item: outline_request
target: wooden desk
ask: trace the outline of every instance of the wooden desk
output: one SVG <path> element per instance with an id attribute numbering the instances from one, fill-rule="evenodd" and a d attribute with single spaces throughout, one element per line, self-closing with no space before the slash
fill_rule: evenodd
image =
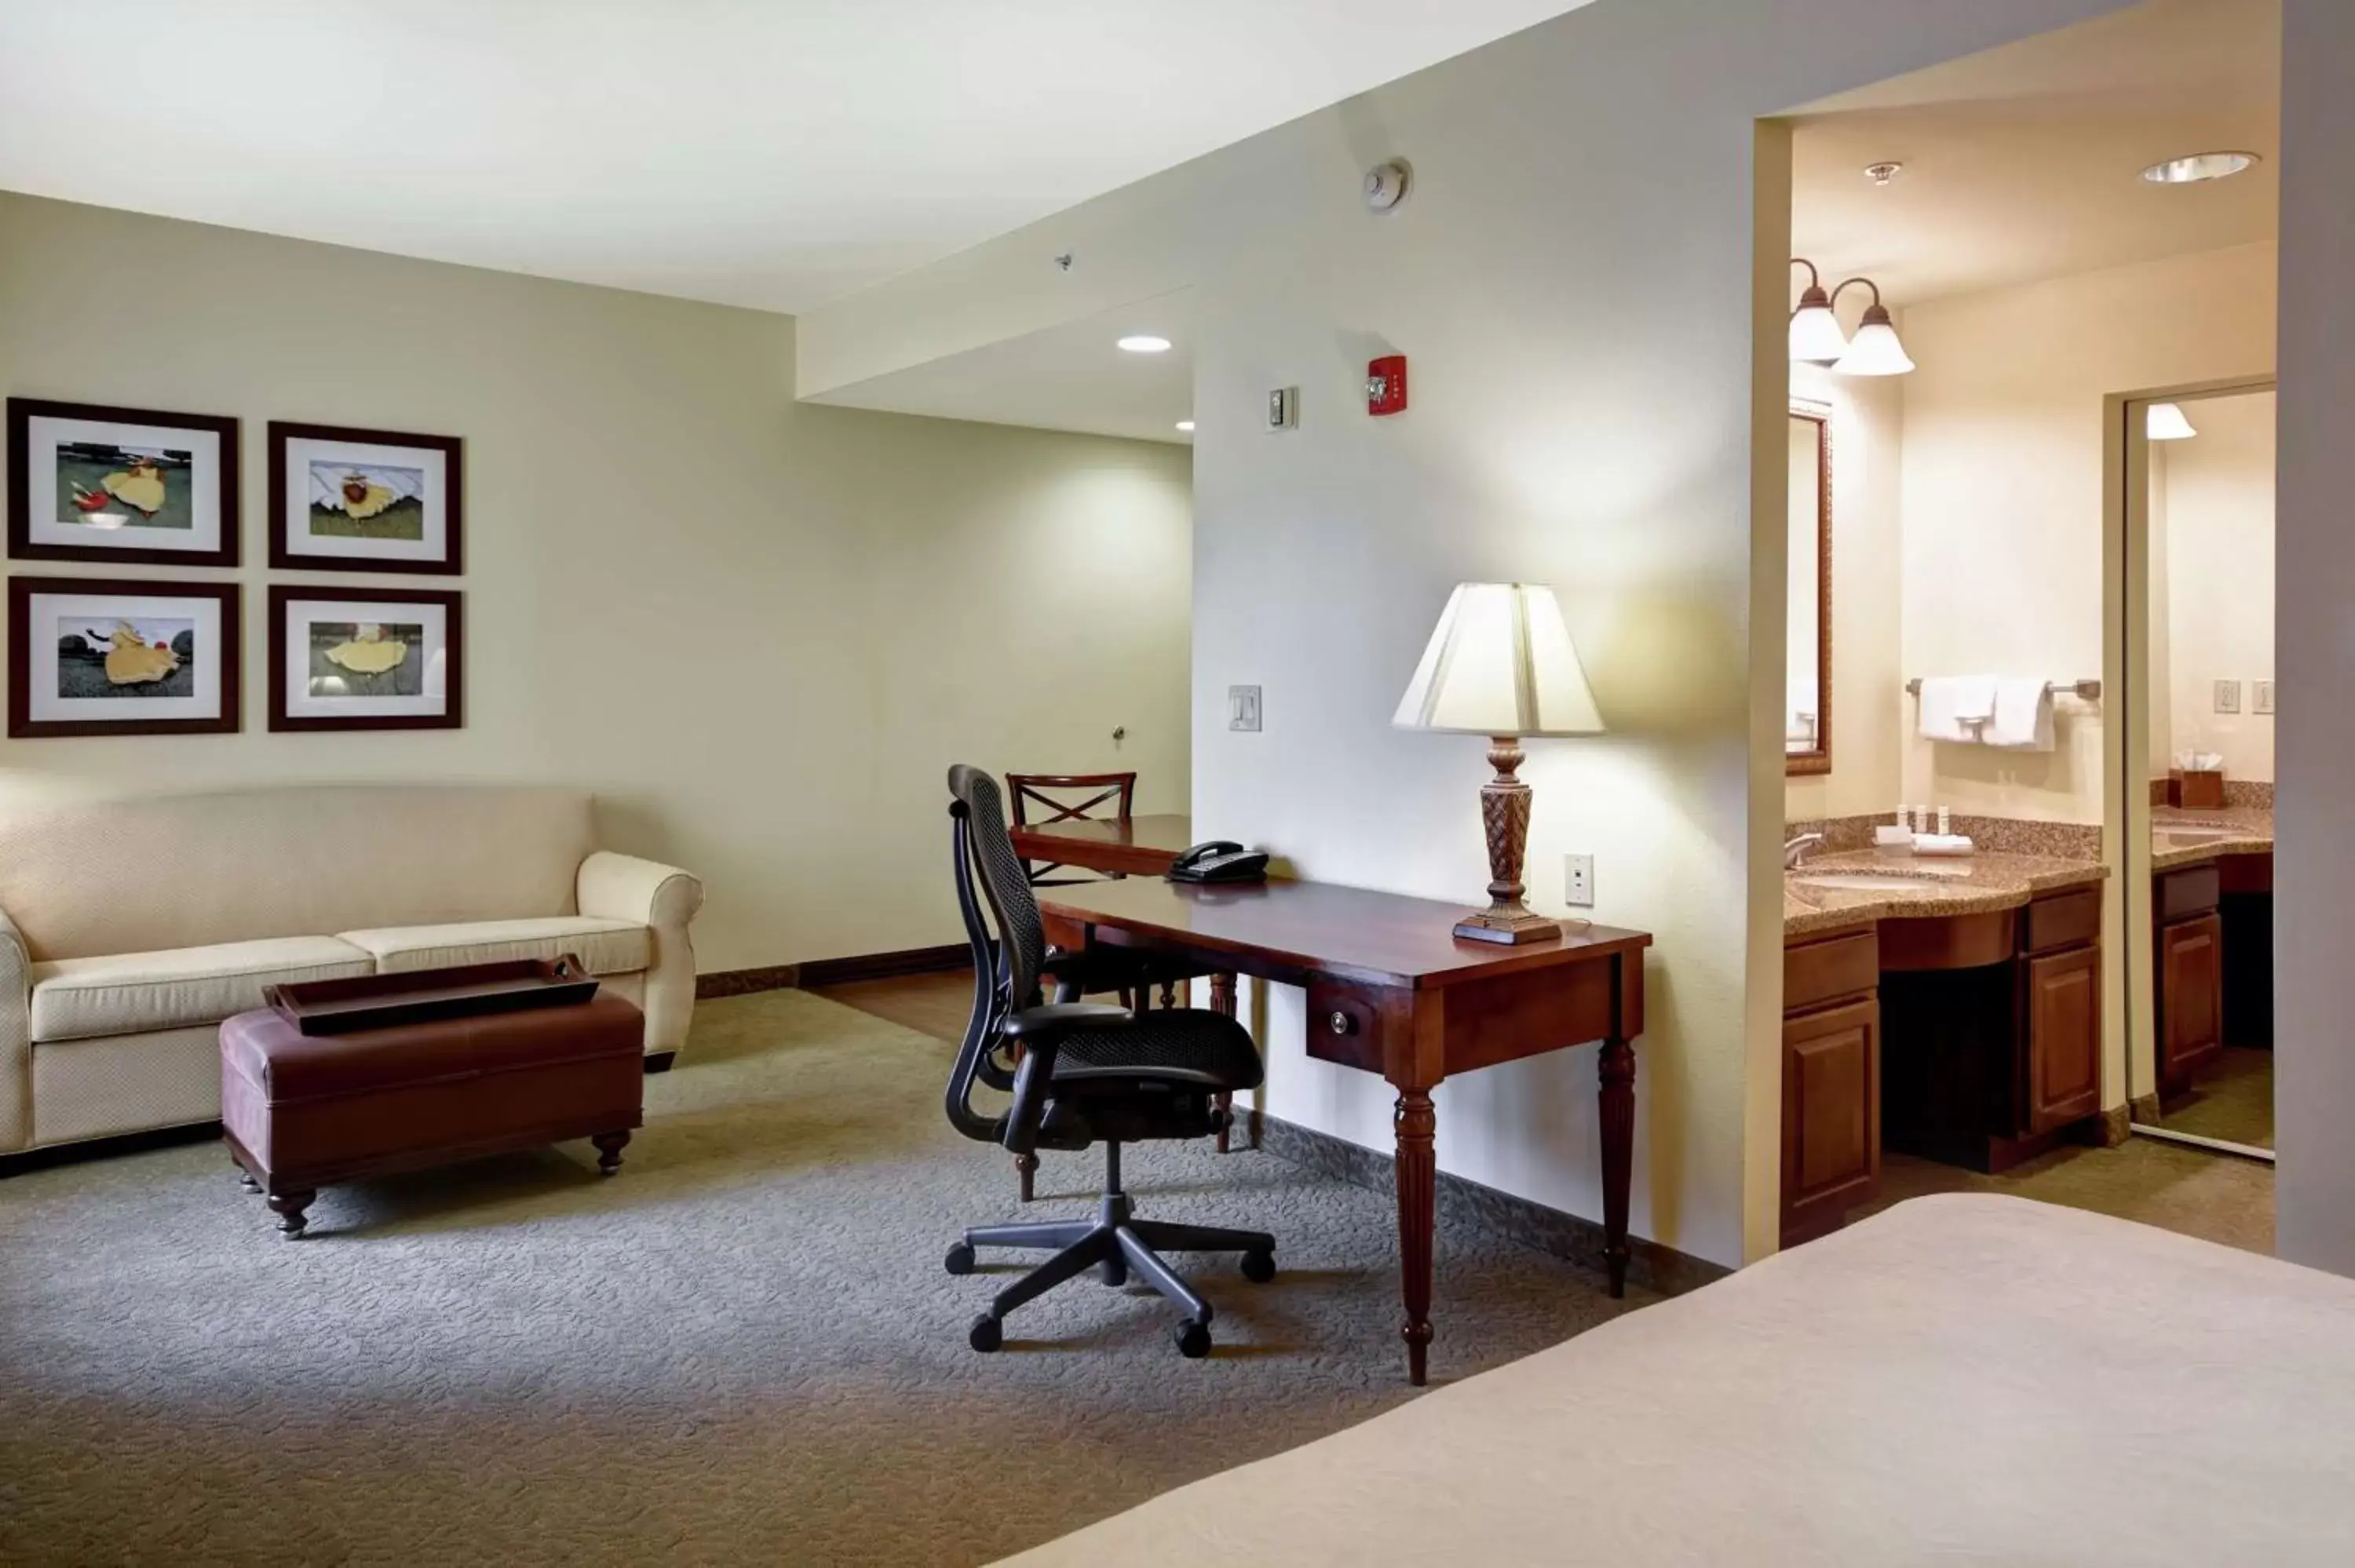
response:
<path id="1" fill-rule="evenodd" d="M 1049 941 L 1067 948 L 1089 942 L 1169 950 L 1211 967 L 1307 989 L 1306 1051 L 1316 1058 L 1383 1075 L 1397 1090 L 1395 1171 L 1410 1381 L 1425 1382 L 1435 1199 L 1433 1087 L 1446 1075 L 1601 1039 L 1601 1150 L 1610 1294 L 1623 1296 L 1628 1259 L 1627 1214 L 1632 1172 L 1635 1060 L 1631 1043 L 1643 1028 L 1643 953 L 1649 934 L 1597 926 L 1552 942 L 1508 947 L 1454 939 L 1459 906 L 1324 884 L 1275 879 L 1260 885 L 1194 885 L 1135 880 L 1040 889 Z"/>
<path id="2" fill-rule="evenodd" d="M 1134 816 L 1124 820 L 1070 820 L 1050 823 L 1011 827 L 1010 833 L 1017 854 L 1028 861 L 1119 874 L 1158 875 L 1191 843 L 1189 816 L 1180 813 Z"/>

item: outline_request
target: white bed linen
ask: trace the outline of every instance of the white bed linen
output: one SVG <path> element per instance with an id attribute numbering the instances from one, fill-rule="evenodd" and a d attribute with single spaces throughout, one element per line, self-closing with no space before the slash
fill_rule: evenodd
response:
<path id="1" fill-rule="evenodd" d="M 1028 1568 L 1168 1563 L 1198 1568 L 1327 1564 L 2355 1564 L 2355 1282 L 2108 1217 L 1998 1196 L 1956 1195 L 1916 1200 L 1822 1240 L 1299 1448 L 1200 1481 L 1009 1561 Z"/>

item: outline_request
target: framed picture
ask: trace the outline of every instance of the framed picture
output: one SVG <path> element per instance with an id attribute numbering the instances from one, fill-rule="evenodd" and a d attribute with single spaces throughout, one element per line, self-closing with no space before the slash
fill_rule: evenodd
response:
<path id="1" fill-rule="evenodd" d="M 273 731 L 455 728 L 463 724 L 463 595 L 454 591 L 378 588 L 342 596 L 327 588 L 275 585 L 270 590 L 269 727 Z"/>
<path id="2" fill-rule="evenodd" d="M 272 421 L 267 428 L 271 521 L 270 565 L 275 568 L 456 574 L 462 571 L 462 468 L 459 439 Z"/>
<path id="3" fill-rule="evenodd" d="M 96 561 L 233 567 L 239 561 L 239 423 L 234 418 L 173 413 L 11 397 L 6 405 L 9 556 L 15 559 Z"/>
<path id="4" fill-rule="evenodd" d="M 8 736 L 13 738 L 112 735 L 158 735 L 236 732 L 240 728 L 240 591 L 238 584 L 22 577 L 9 578 Z"/>

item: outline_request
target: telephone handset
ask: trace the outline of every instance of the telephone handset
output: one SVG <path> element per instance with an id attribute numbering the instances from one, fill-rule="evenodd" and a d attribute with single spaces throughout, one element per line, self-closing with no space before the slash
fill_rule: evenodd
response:
<path id="1" fill-rule="evenodd" d="M 1206 883 L 1264 882 L 1270 857 L 1267 853 L 1246 850 L 1241 844 L 1230 841 L 1209 841 L 1191 846 L 1174 861 L 1166 877 L 1172 882 Z"/>

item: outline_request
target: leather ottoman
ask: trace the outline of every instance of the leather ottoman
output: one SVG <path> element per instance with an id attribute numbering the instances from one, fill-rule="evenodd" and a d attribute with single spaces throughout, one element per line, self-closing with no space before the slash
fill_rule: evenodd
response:
<path id="1" fill-rule="evenodd" d="M 595 1143 L 603 1174 L 613 1174 L 633 1129 L 643 1124 L 644 1022 L 638 1008 L 602 992 L 580 1003 L 518 1012 L 433 1019 L 329 1035 L 307 1035 L 275 1009 L 248 1011 L 221 1024 L 220 1047 L 223 1136 L 250 1188 L 260 1188 L 289 1238 L 303 1234 L 306 1211 L 320 1186 L 588 1137 Z"/>

